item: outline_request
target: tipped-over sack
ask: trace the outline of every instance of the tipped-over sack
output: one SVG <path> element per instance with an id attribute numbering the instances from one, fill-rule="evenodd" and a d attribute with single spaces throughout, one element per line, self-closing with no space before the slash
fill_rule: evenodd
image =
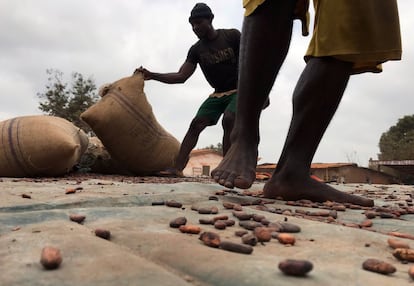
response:
<path id="1" fill-rule="evenodd" d="M 86 149 L 88 145 L 88 137 L 82 130 L 65 119 L 53 116 L 39 115 L 32 115 L 13 118 L 0 122 L 0 176 L 7 177 L 25 177 L 58 176 L 67 173 L 78 163 L 82 154 Z"/>
<path id="2" fill-rule="evenodd" d="M 81 119 L 85 121 L 92 129 L 105 146 L 111 157 L 134 174 L 139 175 L 145 175 L 152 174 L 173 166 L 179 150 L 180 143 L 157 122 L 150 105 L 143 90 L 144 86 L 144 80 L 141 73 L 137 73 L 131 76 L 123 78 L 105 87 L 101 92 L 102 99 L 81 114 Z"/>

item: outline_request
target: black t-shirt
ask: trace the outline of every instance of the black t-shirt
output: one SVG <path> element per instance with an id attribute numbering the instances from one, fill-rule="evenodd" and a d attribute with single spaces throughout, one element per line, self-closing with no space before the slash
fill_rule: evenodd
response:
<path id="1" fill-rule="evenodd" d="M 209 83 L 215 90 L 215 92 L 222 92 L 232 90 L 237 88 L 238 70 L 239 47 L 240 43 L 240 32 L 236 29 L 217 29 L 218 35 L 213 40 L 201 39 L 191 47 L 188 53 L 186 61 L 195 64 L 199 64 L 205 77 Z"/>

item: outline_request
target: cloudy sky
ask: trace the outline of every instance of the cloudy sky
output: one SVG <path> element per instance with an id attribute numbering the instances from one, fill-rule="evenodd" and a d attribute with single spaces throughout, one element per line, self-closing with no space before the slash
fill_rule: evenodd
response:
<path id="1" fill-rule="evenodd" d="M 97 86 L 128 76 L 141 65 L 154 72 L 176 72 L 185 60 L 188 49 L 197 40 L 188 22 L 189 12 L 197 1 L 189 0 L 35 0 L 0 0 L 0 121 L 18 116 L 40 114 L 38 94 L 44 92 L 47 81 L 46 69 L 57 69 L 64 73 L 66 82 L 70 82 L 70 76 L 74 71 L 93 78 Z M 386 63 L 382 74 L 365 74 L 352 77 L 340 107 L 329 127 L 314 158 L 314 162 L 353 162 L 367 167 L 369 158 L 377 159 L 379 137 L 400 118 L 414 113 L 413 79 L 411 69 L 414 65 L 414 0 L 399 0 L 399 4 L 403 49 L 403 61 Z M 261 120 L 261 143 L 259 149 L 260 163 L 276 162 L 280 154 L 291 116 L 291 95 L 297 80 L 304 66 L 303 56 L 310 38 L 301 36 L 299 23 L 295 23 L 295 29 L 290 51 L 271 93 L 271 106 L 264 111 Z M 169 85 L 154 81 L 146 81 L 145 91 L 159 122 L 179 140 L 183 139 L 189 124 L 200 104 L 212 90 L 199 69 L 185 84 Z M 215 13 L 214 28 L 241 28 L 243 19 L 242 0 L 205 0 Z M 196 148 L 201 148 L 221 141 L 222 130 L 220 124 L 205 129 Z"/>

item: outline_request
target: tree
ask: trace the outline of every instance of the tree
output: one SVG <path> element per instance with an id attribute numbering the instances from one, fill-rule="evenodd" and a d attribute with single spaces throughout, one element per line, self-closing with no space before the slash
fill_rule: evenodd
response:
<path id="1" fill-rule="evenodd" d="M 39 105 L 39 109 L 46 114 L 59 117 L 66 119 L 85 131 L 87 133 L 92 131 L 88 125 L 80 119 L 80 114 L 100 99 L 96 92 L 96 86 L 92 78 L 84 79 L 83 75 L 76 72 L 72 73 L 72 79 L 70 87 L 63 80 L 63 74 L 61 71 L 53 69 L 47 69 L 46 72 L 48 76 L 48 82 L 44 93 L 37 93 L 37 96 L 42 100 Z"/>
<path id="2" fill-rule="evenodd" d="M 383 133 L 380 139 L 379 144 L 380 154 L 378 154 L 379 160 L 407 160 L 414 159 L 414 115 L 407 116 L 399 119 L 396 125 L 392 126 L 388 131 Z"/>
<path id="3" fill-rule="evenodd" d="M 205 147 L 205 149 L 210 149 L 215 151 L 221 154 L 223 154 L 223 148 L 222 143 L 218 142 L 216 146 L 212 144 L 209 146 Z"/>

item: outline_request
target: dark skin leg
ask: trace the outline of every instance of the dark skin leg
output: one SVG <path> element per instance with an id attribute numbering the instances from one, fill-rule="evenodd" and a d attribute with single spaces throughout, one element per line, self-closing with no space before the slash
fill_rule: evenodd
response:
<path id="1" fill-rule="evenodd" d="M 257 161 L 257 149 L 259 142 L 259 119 L 263 106 L 268 99 L 268 95 L 272 87 L 278 72 L 288 52 L 291 36 L 293 23 L 292 16 L 296 0 L 285 1 L 266 1 L 250 16 L 244 19 L 241 41 L 239 72 L 238 100 L 235 124 L 231 136 L 231 145 L 226 155 L 220 164 L 212 173 L 213 178 L 222 185 L 231 188 L 235 186 L 241 188 L 249 188 L 254 180 Z"/>
<path id="2" fill-rule="evenodd" d="M 373 206 L 373 201 L 365 198 L 341 192 L 324 183 L 318 182 L 310 178 L 310 168 L 312 160 L 320 141 L 336 111 L 347 85 L 353 64 L 330 58 L 311 58 L 307 64 L 298 82 L 293 95 L 293 114 L 291 124 L 277 168 L 271 178 L 264 187 L 264 196 L 270 198 L 280 197 L 286 200 L 292 200 L 307 199 L 318 202 L 331 201 L 351 203 L 366 206 Z"/>
<path id="3" fill-rule="evenodd" d="M 180 150 L 176 160 L 175 167 L 177 170 L 182 171 L 185 167 L 188 162 L 190 153 L 196 145 L 200 134 L 207 126 L 211 125 L 211 120 L 207 118 L 203 117 L 195 117 L 192 121 L 188 130 L 181 144 Z"/>
<path id="4" fill-rule="evenodd" d="M 225 156 L 230 147 L 231 144 L 230 137 L 231 132 L 234 126 L 235 117 L 235 113 L 229 111 L 225 111 L 223 115 L 222 123 L 223 131 L 223 137 L 222 144 L 223 152 L 223 156 Z"/>
<path id="5" fill-rule="evenodd" d="M 343 193 L 325 184 L 312 180 L 309 175 L 311 162 L 318 145 L 337 108 L 349 79 L 351 68 L 350 64 L 331 59 L 311 59 L 298 82 L 293 98 L 294 112 L 289 132 L 277 169 L 269 182 L 265 185 L 264 192 L 265 197 L 274 198 L 281 197 L 286 200 L 309 199 L 314 201 L 323 202 L 328 200 L 340 202 L 347 202 L 367 206 L 373 206 L 373 201 L 368 199 Z M 256 11 L 254 15 L 245 18 L 241 45 L 238 106 L 234 130 L 231 136 L 232 144 L 227 154 L 217 168 L 213 170 L 212 175 L 216 181 L 227 187 L 250 188 L 255 178 L 255 170 L 257 161 L 257 148 L 259 141 L 259 120 L 262 106 L 267 98 L 276 76 L 285 57 L 290 40 L 291 28 L 291 22 L 280 20 L 279 26 L 268 24 L 273 19 L 280 17 L 277 13 L 291 15 L 287 1 L 266 1 L 261 9 Z M 262 33 L 255 33 L 255 31 L 270 31 L 270 34 Z M 269 58 L 262 55 L 271 55 Z"/>

